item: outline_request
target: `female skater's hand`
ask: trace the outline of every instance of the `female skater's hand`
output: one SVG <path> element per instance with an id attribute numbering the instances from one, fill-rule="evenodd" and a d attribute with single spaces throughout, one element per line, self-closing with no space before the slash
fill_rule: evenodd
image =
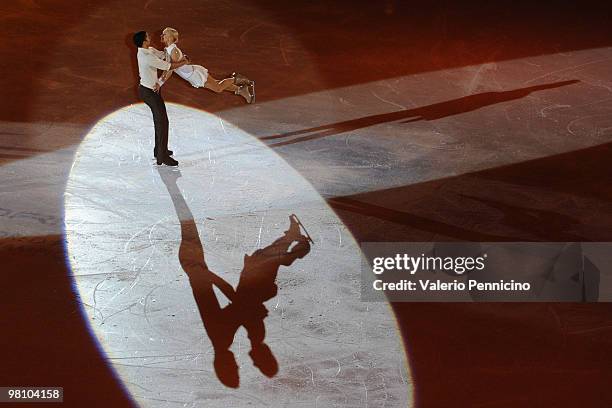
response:
<path id="1" fill-rule="evenodd" d="M 153 91 L 157 93 L 159 92 L 160 88 L 160 84 L 158 83 L 156 83 L 153 88 Z"/>

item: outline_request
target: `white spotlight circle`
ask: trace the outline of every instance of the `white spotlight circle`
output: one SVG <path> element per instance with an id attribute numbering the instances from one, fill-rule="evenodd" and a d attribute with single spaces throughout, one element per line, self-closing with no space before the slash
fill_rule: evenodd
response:
<path id="1" fill-rule="evenodd" d="M 312 186 L 280 157 L 249 134 L 214 115 L 175 104 L 167 104 L 170 121 L 170 147 L 180 162 L 179 171 L 154 165 L 153 156 L 153 129 L 150 110 L 140 103 L 119 110 L 98 122 L 78 148 L 65 195 L 65 222 L 68 258 L 85 316 L 110 364 L 135 400 L 143 406 L 175 406 L 237 407 L 248 406 L 366 406 L 405 407 L 412 403 L 412 386 L 399 334 L 390 308 L 386 304 L 361 302 L 359 288 L 360 249 L 349 232 Z M 208 268 L 236 288 L 245 257 L 283 236 L 292 213 L 297 215 L 315 241 L 309 254 L 277 272 L 278 295 L 264 304 L 268 311 L 265 340 L 278 362 L 279 372 L 271 378 L 264 376 L 251 361 L 249 340 L 243 327 L 237 331 L 231 348 L 239 368 L 240 386 L 235 389 L 222 385 L 213 367 L 214 351 L 198 310 L 188 278 L 178 259 L 181 236 L 180 217 L 191 214 L 199 235 Z M 188 207 L 178 211 L 167 183 L 174 185 L 180 202 Z M 218 290 L 215 295 L 222 307 L 230 302 Z"/>

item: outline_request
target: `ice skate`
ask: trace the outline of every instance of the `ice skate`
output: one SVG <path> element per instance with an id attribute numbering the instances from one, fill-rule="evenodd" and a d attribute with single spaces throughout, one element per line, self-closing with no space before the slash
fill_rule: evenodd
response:
<path id="1" fill-rule="evenodd" d="M 255 101 L 256 96 L 255 93 L 255 81 L 250 81 L 249 85 L 248 86 L 249 92 L 252 96 L 252 100 L 251 103 L 254 103 Z"/>
<path id="2" fill-rule="evenodd" d="M 249 86 L 247 85 L 241 85 L 235 92 L 236 95 L 239 95 L 243 97 L 248 104 L 249 104 L 253 103 L 254 99 L 254 95 L 249 91 Z"/>
<path id="3" fill-rule="evenodd" d="M 250 80 L 245 76 L 239 73 L 234 72 L 231 76 L 232 76 L 234 84 L 238 86 L 249 85 L 254 82 Z"/>

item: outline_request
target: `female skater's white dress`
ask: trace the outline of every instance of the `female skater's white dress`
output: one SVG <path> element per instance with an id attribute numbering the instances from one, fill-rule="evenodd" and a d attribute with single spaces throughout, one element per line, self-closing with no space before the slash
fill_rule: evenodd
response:
<path id="1" fill-rule="evenodd" d="M 182 78 L 186 80 L 194 87 L 198 88 L 203 87 L 207 80 L 208 76 L 208 70 L 202 66 L 198 65 L 193 65 L 185 65 L 174 70 L 174 72 Z M 179 56 L 179 60 L 183 58 L 183 53 L 174 43 L 165 48 L 166 54 L 168 57 L 168 61 L 172 61 L 170 57 L 174 49 L 178 50 Z"/>

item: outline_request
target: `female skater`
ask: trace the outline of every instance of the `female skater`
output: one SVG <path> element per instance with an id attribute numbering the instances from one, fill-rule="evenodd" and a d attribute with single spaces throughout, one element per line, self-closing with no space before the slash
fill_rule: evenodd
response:
<path id="1" fill-rule="evenodd" d="M 255 93 L 254 82 L 243 76 L 236 73 L 232 74 L 232 78 L 227 78 L 219 81 L 209 75 L 208 70 L 202 66 L 198 65 L 184 65 L 174 71 L 182 78 L 186 80 L 195 88 L 204 87 L 218 93 L 225 91 L 235 92 L 234 94 L 242 96 L 249 104 L 255 102 Z M 168 27 L 163 30 L 161 39 L 165 47 L 166 54 L 170 62 L 174 62 L 182 60 L 183 54 L 176 44 L 178 41 L 179 34 L 177 30 Z M 164 73 L 159 81 L 161 86 L 171 76 L 173 71 L 169 70 Z"/>

